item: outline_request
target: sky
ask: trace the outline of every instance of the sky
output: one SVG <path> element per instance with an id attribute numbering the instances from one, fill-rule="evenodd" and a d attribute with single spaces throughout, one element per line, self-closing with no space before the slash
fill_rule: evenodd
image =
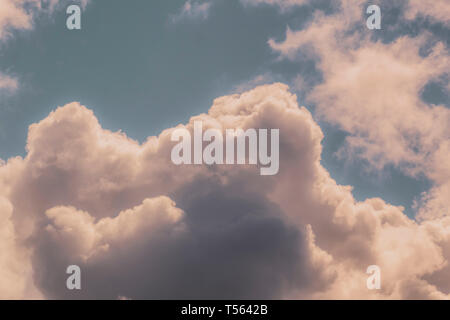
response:
<path id="1" fill-rule="evenodd" d="M 299 103 L 314 112 L 314 102 L 305 103 L 301 90 L 296 90 L 295 83 L 299 74 L 313 83 L 320 81 L 321 74 L 311 59 L 300 62 L 280 61 L 277 54 L 266 44 L 269 38 L 282 39 L 287 27 L 303 26 L 310 21 L 313 10 L 317 8 L 332 13 L 334 3 L 327 1 L 315 1 L 312 6 L 294 7 L 287 12 L 280 13 L 278 9 L 267 6 L 248 7 L 237 1 L 217 1 L 209 7 L 206 16 L 194 17 L 182 13 L 183 1 L 135 1 L 124 8 L 123 1 L 109 1 L 105 5 L 101 0 L 91 2 L 82 15 L 83 30 L 73 32 L 65 28 L 66 16 L 61 8 L 49 18 L 47 13 L 37 16 L 33 30 L 17 31 L 2 44 L 0 67 L 4 73 L 19 79 L 20 85 L 15 95 L 9 95 L 1 101 L 1 125 L 0 138 L 2 142 L 0 157 L 4 159 L 18 155 L 24 156 L 28 126 L 44 117 L 53 109 L 75 100 L 93 109 L 104 127 L 113 131 L 122 130 L 130 137 L 142 142 L 150 135 L 155 135 L 165 128 L 187 121 L 192 114 L 207 112 L 214 98 L 234 92 L 240 87 L 259 79 L 260 83 L 279 81 L 292 84 L 293 91 L 299 94 Z M 410 208 L 414 198 L 429 187 L 424 179 L 410 179 L 392 168 L 386 168 L 382 174 L 370 172 L 361 162 L 350 163 L 337 157 L 336 152 L 342 145 L 346 132 L 322 122 L 323 130 L 329 130 L 324 142 L 325 147 L 323 163 L 340 183 L 357 186 L 355 194 L 359 200 L 369 197 L 380 196 L 395 204 L 404 206 L 410 215 L 415 214 Z M 440 88 L 431 85 L 422 93 L 430 102 L 448 105 L 448 97 Z M 412 27 L 405 24 L 387 32 L 374 32 L 374 37 L 388 39 L 395 35 L 414 34 Z M 425 29 L 432 30 L 441 40 L 449 42 L 444 29 L 428 24 Z M 395 21 L 395 10 L 391 9 L 382 19 Z M 117 96 L 110 92 L 121 92 Z"/>
<path id="2" fill-rule="evenodd" d="M 449 298 L 450 284 L 448 261 L 450 257 L 450 167 L 449 28 L 450 4 L 445 0 L 362 1 L 336 0 L 175 0 L 171 1 L 117 0 L 0 0 L 0 190 L 4 245 L 0 263 L 15 262 L 0 271 L 0 298 L 189 298 Z M 181 125 L 191 130 L 194 119 L 206 120 L 210 127 L 277 127 L 281 131 L 280 173 L 273 177 L 260 177 L 248 167 L 173 167 L 168 158 L 171 129 Z M 87 271 L 86 288 L 76 293 L 65 289 L 65 265 L 77 264 Z M 379 265 L 386 280 L 381 291 L 368 291 L 365 284 L 367 265 Z M 82 6 L 82 30 L 67 30 L 65 8 L 74 2 Z M 371 4 L 381 6 L 382 30 L 368 30 L 366 8 Z"/>

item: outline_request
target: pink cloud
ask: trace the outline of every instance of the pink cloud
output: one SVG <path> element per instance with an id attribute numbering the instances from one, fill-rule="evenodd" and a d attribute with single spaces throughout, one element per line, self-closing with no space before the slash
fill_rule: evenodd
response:
<path id="1" fill-rule="evenodd" d="M 203 121 L 204 126 L 224 130 L 228 128 L 280 128 L 280 172 L 277 176 L 261 177 L 257 168 L 248 166 L 174 166 L 170 160 L 172 127 L 140 144 L 117 132 L 111 132 L 101 127 L 92 111 L 74 102 L 57 109 L 42 121 L 30 126 L 26 158 L 10 158 L 0 169 L 0 192 L 6 209 L 2 213 L 7 222 L 2 229 L 3 257 L 13 257 L 18 263 L 5 269 L 6 259 L 0 259 L 1 283 L 9 279 L 20 279 L 23 284 L 15 289 L 5 287 L 0 290 L 1 297 L 25 298 L 38 291 L 46 298 L 70 298 L 60 271 L 76 262 L 91 275 L 82 294 L 90 298 L 126 296 L 133 299 L 147 297 L 223 297 L 223 286 L 236 297 L 307 298 L 444 298 L 450 291 L 448 273 L 444 274 L 450 254 L 450 224 L 447 217 L 434 217 L 418 222 L 406 217 L 401 208 L 387 204 L 381 199 L 368 199 L 360 203 L 353 198 L 351 187 L 338 185 L 320 164 L 323 133 L 306 108 L 298 106 L 296 98 L 283 83 L 257 87 L 249 91 L 216 99 L 208 113 L 193 117 L 184 127 L 192 131 L 194 121 Z M 366 267 L 373 264 L 379 265 L 383 273 L 383 286 L 379 292 L 366 289 Z M 33 292 L 28 279 L 35 279 Z M 270 264 L 271 268 L 260 268 L 261 264 Z M 208 285 L 215 278 L 216 287 Z"/>
<path id="2" fill-rule="evenodd" d="M 448 155 L 450 112 L 445 106 L 428 104 L 422 100 L 421 94 L 426 84 L 448 76 L 450 68 L 450 56 L 444 43 L 435 41 L 431 48 L 429 44 L 433 38 L 430 34 L 424 33 L 414 38 L 403 36 L 390 43 L 373 42 L 370 38 L 370 31 L 355 29 L 355 25 L 362 22 L 362 2 L 353 6 L 343 0 L 340 11 L 327 16 L 320 12 L 316 13 L 315 19 L 303 30 L 293 31 L 288 28 L 285 40 L 278 42 L 273 39 L 269 40 L 269 45 L 284 58 L 296 61 L 299 50 L 316 60 L 319 68 L 323 75 L 324 81 L 312 89 L 307 98 L 317 106 L 317 116 L 349 133 L 346 148 L 341 150 L 340 154 L 351 159 L 356 157 L 365 159 L 377 170 L 383 169 L 386 165 L 394 165 L 410 176 L 424 175 L 433 182 L 434 186 L 423 198 L 418 209 L 419 217 L 444 216 L 450 214 L 446 193 L 450 176 L 449 168 L 445 159 Z M 408 6 L 421 12 L 419 3 L 411 1 Z M 423 55 L 421 50 L 428 46 L 428 54 Z"/>
<path id="3" fill-rule="evenodd" d="M 0 73 L 0 90 L 5 90 L 9 92 L 13 92 L 17 90 L 19 85 L 17 79 L 4 74 Z"/>

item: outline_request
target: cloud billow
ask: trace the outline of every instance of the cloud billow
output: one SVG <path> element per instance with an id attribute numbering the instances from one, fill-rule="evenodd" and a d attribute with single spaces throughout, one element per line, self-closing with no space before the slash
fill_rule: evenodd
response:
<path id="1" fill-rule="evenodd" d="M 15 258 L 15 265 L 0 258 L 3 279 L 21 279 L 13 289 L 3 280 L 0 289 L 0 296 L 14 298 L 132 298 L 406 298 L 411 297 L 444 298 L 450 281 L 434 280 L 445 269 L 450 237 L 447 216 L 416 222 L 407 217 L 400 207 L 391 206 L 379 198 L 358 202 L 353 198 L 350 187 L 337 185 L 320 163 L 322 132 L 306 108 L 298 106 L 296 96 L 290 93 L 287 85 L 277 84 L 261 86 L 238 95 L 217 98 L 208 113 L 193 117 L 183 127 L 192 132 L 195 121 L 202 121 L 206 127 L 222 130 L 229 128 L 280 128 L 280 172 L 274 176 L 260 176 L 258 168 L 251 166 L 176 166 L 170 160 L 172 127 L 140 144 L 120 132 L 111 132 L 101 127 L 92 111 L 76 103 L 60 107 L 40 122 L 30 126 L 26 157 L 11 158 L 0 167 L 0 192 L 3 208 L 0 216 L 7 229 L 3 234 L 6 256 Z M 66 266 L 77 263 L 82 269 L 82 291 L 72 292 L 65 288 Z M 366 287 L 366 267 L 373 264 L 379 265 L 383 273 L 382 291 L 369 291 Z"/>

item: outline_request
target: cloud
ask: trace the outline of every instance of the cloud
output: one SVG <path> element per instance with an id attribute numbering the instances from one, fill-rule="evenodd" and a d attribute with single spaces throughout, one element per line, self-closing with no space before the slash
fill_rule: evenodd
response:
<path id="1" fill-rule="evenodd" d="M 448 27 L 450 22 L 448 18 L 450 14 L 450 3 L 446 0 L 407 0 L 399 3 L 399 7 L 403 12 L 403 18 L 407 20 L 416 20 L 419 18 L 425 18 L 429 19 L 433 22 L 441 23 Z M 283 13 L 300 6 L 312 4 L 315 2 L 311 0 L 240 0 L 243 5 L 250 6 L 267 5 L 279 7 Z M 349 10 L 348 10 L 351 6 L 356 9 L 361 8 L 362 3 L 368 6 L 367 1 L 354 0 L 356 1 L 346 0 L 331 0 L 330 3 L 348 14 Z M 392 1 L 378 0 L 373 3 L 381 6 L 382 15 L 387 8 L 392 8 Z"/>
<path id="2" fill-rule="evenodd" d="M 364 33 L 353 28 L 363 20 L 362 1 L 341 1 L 340 11 L 328 16 L 318 10 L 306 30 L 287 30 L 285 41 L 269 40 L 270 46 L 284 58 L 297 60 L 299 50 L 316 61 L 324 80 L 306 96 L 317 105 L 317 115 L 349 133 L 346 152 L 364 159 L 377 169 L 392 163 L 412 176 L 425 175 L 434 185 L 418 202 L 420 220 L 413 220 L 404 215 L 403 208 L 393 206 L 378 198 L 357 202 L 352 195 L 352 187 L 338 185 L 321 165 L 323 133 L 306 108 L 299 106 L 296 98 L 283 83 L 249 88 L 271 79 L 259 77 L 239 88 L 239 93 L 216 99 L 208 113 L 195 116 L 188 123 L 178 125 L 192 131 L 194 121 L 203 121 L 204 126 L 224 130 L 228 128 L 280 128 L 280 173 L 272 177 L 261 177 L 257 168 L 245 166 L 175 166 L 170 161 L 172 127 L 140 144 L 121 133 L 103 129 L 92 111 L 75 102 L 59 108 L 41 121 L 30 126 L 25 157 L 16 157 L 0 164 L 0 298 L 179 298 L 255 299 L 288 298 L 373 298 L 396 299 L 419 298 L 446 299 L 450 292 L 450 223 L 449 208 L 450 172 L 449 111 L 443 106 L 425 104 L 419 96 L 427 82 L 442 77 L 449 68 L 448 50 L 442 42 L 430 42 L 427 33 L 415 38 L 402 37 L 388 43 L 374 42 Z M 0 37 L 5 38 L 12 30 L 31 29 L 36 12 L 57 6 L 57 1 L 3 1 L 0 16 Z M 212 2 L 187 1 L 177 19 L 206 18 Z M 65 268 L 71 264 L 82 266 L 82 291 L 73 293 L 65 288 Z M 380 265 L 382 273 L 382 291 L 369 291 L 366 287 L 366 267 L 373 264 Z M 442 22 L 443 2 L 440 13 L 411 0 L 407 17 L 414 19 L 422 14 Z M 9 90 L 17 89 L 17 81 L 3 75 L 0 85 Z M 265 3 L 288 7 L 305 3 L 301 1 L 282 2 L 260 0 L 252 4 Z M 302 78 L 297 78 L 300 86 L 304 86 Z"/>
<path id="3" fill-rule="evenodd" d="M 245 81 L 233 87 L 233 92 L 238 93 L 242 93 L 251 89 L 257 86 L 259 86 L 264 84 L 268 84 L 274 82 L 274 80 L 272 80 L 276 77 L 270 73 L 263 73 L 265 74 L 260 74 L 247 81 Z"/>
<path id="4" fill-rule="evenodd" d="M 301 6 L 306 4 L 310 1 L 308 0 L 241 0 L 241 4 L 242 3 L 247 6 L 255 6 L 264 4 L 277 6 L 281 9 L 284 10 L 297 6 Z"/>
<path id="5" fill-rule="evenodd" d="M 60 6 L 69 5 L 71 2 L 64 0 L 3 0 L 0 4 L 0 41 L 11 36 L 11 32 L 15 30 L 28 30 L 32 29 L 34 20 L 37 15 L 43 13 L 53 13 L 55 9 Z M 76 2 L 85 8 L 89 0 L 77 0 Z"/>
<path id="6" fill-rule="evenodd" d="M 97 250 L 107 250 L 117 242 L 122 243 L 134 241 L 136 236 L 142 234 L 153 236 L 161 232 L 167 232 L 168 228 L 174 229 L 177 223 L 181 220 L 182 213 L 168 197 L 156 197 L 158 198 L 145 199 L 142 204 L 133 208 L 122 212 L 113 218 L 108 217 L 100 219 L 97 223 L 87 212 L 79 211 L 72 207 L 55 207 L 46 211 L 46 216 L 50 219 L 51 223 L 47 226 L 46 230 L 51 236 L 53 241 L 65 248 L 71 248 L 70 250 L 72 257 L 79 258 L 86 260 L 97 253 Z"/>
<path id="7" fill-rule="evenodd" d="M 22 0 L 21 2 L 10 0 L 5 0 L 0 3 L 0 39 L 6 37 L 10 29 L 30 29 L 32 25 L 31 17 L 25 10 L 22 6 L 24 3 Z"/>
<path id="8" fill-rule="evenodd" d="M 23 30 L 32 30 L 34 21 L 39 14 L 51 14 L 59 7 L 73 3 L 66 0 L 2 0 L 0 3 L 0 49 L 1 47 L 1 42 L 9 39 L 14 31 Z M 0 98 L 5 94 L 14 93 L 19 87 L 19 83 L 17 78 L 12 77 L 0 72 Z M 78 0 L 74 2 L 80 4 L 84 9 L 90 0 Z"/>
<path id="9" fill-rule="evenodd" d="M 12 299 L 20 297 L 31 298 L 40 298 L 40 293 L 34 288 L 32 276 L 32 267 L 30 261 L 30 252 L 22 246 L 18 245 L 15 235 L 15 228 L 11 218 L 13 209 L 11 203 L 3 197 L 0 197 L 0 280 L 0 297 L 3 299 Z"/>
<path id="10" fill-rule="evenodd" d="M 207 0 L 202 1 L 200 0 L 187 0 L 181 8 L 177 14 L 171 16 L 172 23 L 178 23 L 182 21 L 191 20 L 204 20 L 208 18 L 211 7 L 214 2 Z"/>
<path id="11" fill-rule="evenodd" d="M 303 30 L 293 31 L 288 27 L 285 40 L 278 42 L 273 39 L 269 39 L 269 45 L 284 58 L 294 61 L 300 58 L 299 52 L 310 59 L 314 60 L 323 77 L 323 82 L 314 87 L 306 97 L 316 105 L 316 115 L 321 119 L 335 125 L 349 134 L 345 147 L 339 154 L 349 158 L 362 158 L 378 171 L 391 164 L 412 177 L 424 176 L 432 182 L 433 188 L 424 195 L 418 205 L 418 218 L 450 215 L 448 198 L 446 194 L 449 187 L 450 171 L 445 158 L 449 154 L 450 132 L 450 112 L 447 106 L 428 104 L 420 97 L 427 83 L 449 77 L 450 57 L 447 44 L 435 40 L 432 35 L 425 32 L 414 38 L 403 36 L 387 43 L 373 41 L 370 37 L 370 33 L 356 27 L 362 20 L 362 1 L 356 7 L 342 0 L 342 9 L 329 16 L 317 11 L 312 23 Z M 409 8 L 421 8 L 416 2 L 409 2 Z"/>
<path id="12" fill-rule="evenodd" d="M 2 90 L 8 93 L 13 92 L 17 90 L 19 86 L 18 81 L 17 79 L 4 74 L 0 73 L 0 94 Z"/>
<path id="13" fill-rule="evenodd" d="M 92 111 L 74 102 L 57 109 L 40 122 L 29 126 L 26 157 L 11 158 L 0 167 L 0 190 L 3 219 L 4 256 L 14 260 L 0 259 L 0 283 L 8 283 L 9 279 L 19 279 L 20 286 L 7 286 L 0 290 L 1 297 L 23 298 L 35 293 L 47 298 L 108 298 L 127 297 L 131 299 L 152 298 L 293 298 L 445 298 L 450 290 L 447 268 L 450 255 L 450 217 L 431 217 L 420 222 L 409 219 L 400 207 L 392 206 L 377 198 L 358 202 L 352 197 L 352 187 L 338 185 L 320 164 L 323 133 L 306 108 L 298 106 L 297 99 L 284 84 L 259 86 L 251 91 L 217 98 L 208 113 L 193 117 L 182 126 L 192 132 L 194 121 L 203 121 L 204 126 L 224 130 L 228 128 L 280 128 L 280 172 L 277 176 L 260 177 L 258 168 L 249 166 L 175 166 L 169 161 L 173 143 L 170 138 L 173 127 L 139 145 L 121 132 L 111 132 L 101 127 Z M 82 272 L 82 290 L 75 292 L 65 289 L 65 268 L 72 264 L 80 265 Z M 374 292 L 366 289 L 366 268 L 374 263 L 382 269 L 382 290 Z"/>
<path id="14" fill-rule="evenodd" d="M 446 25 L 446 26 L 450 26 L 450 18 L 449 20 L 450 13 L 450 3 L 445 0 L 409 0 L 405 16 L 408 19 L 414 20 L 418 17 L 427 17 L 431 18 L 434 22 L 440 22 Z"/>

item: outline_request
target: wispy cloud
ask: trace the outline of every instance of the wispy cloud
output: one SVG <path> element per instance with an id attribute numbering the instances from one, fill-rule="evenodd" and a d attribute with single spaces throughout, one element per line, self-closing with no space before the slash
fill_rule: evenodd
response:
<path id="1" fill-rule="evenodd" d="M 0 73 L 0 90 L 7 91 L 5 92 L 9 93 L 13 92 L 17 90 L 19 86 L 18 81 L 17 79 L 4 74 Z"/>
<path id="2" fill-rule="evenodd" d="M 304 29 L 294 31 L 288 28 L 284 41 L 269 40 L 269 44 L 274 51 L 279 52 L 281 57 L 294 61 L 300 59 L 298 53 L 302 50 L 308 54 L 310 59 L 316 60 L 318 67 L 323 75 L 323 82 L 312 88 L 308 95 L 308 99 L 316 104 L 317 116 L 349 133 L 345 149 L 341 149 L 341 155 L 361 158 L 369 162 L 378 171 L 391 164 L 411 176 L 424 175 L 435 183 L 433 187 L 423 198 L 422 206 L 419 210 L 419 217 L 449 215 L 450 202 L 445 195 L 450 185 L 450 169 L 445 158 L 450 152 L 450 110 L 444 106 L 428 104 L 421 99 L 421 93 L 426 84 L 441 78 L 449 78 L 450 58 L 448 48 L 444 42 L 435 42 L 429 33 L 424 32 L 415 37 L 403 36 L 389 43 L 374 42 L 368 33 L 354 26 L 364 21 L 363 10 L 364 1 L 350 1 L 342 0 L 341 9 L 333 14 L 316 13 L 315 19 Z M 409 10 L 414 10 L 416 16 L 423 15 L 437 20 L 442 17 L 434 10 L 424 9 L 420 2 L 412 1 L 407 3 Z M 438 2 L 444 12 L 448 4 Z M 423 48 L 427 48 L 428 55 L 420 54 Z"/>
<path id="3" fill-rule="evenodd" d="M 256 87 L 264 84 L 268 84 L 272 82 L 275 82 L 275 76 L 269 73 L 265 73 L 256 76 L 253 78 L 247 81 L 238 84 L 238 85 L 234 86 L 233 91 L 237 93 L 241 93 L 252 89 Z"/>
<path id="4" fill-rule="evenodd" d="M 0 0 L 0 48 L 3 41 L 7 40 L 12 36 L 14 31 L 23 30 L 32 30 L 35 17 L 41 13 L 44 12 L 51 14 L 55 11 L 57 7 L 70 3 L 65 0 Z M 0 93 L 10 94 L 15 92 L 19 87 L 18 79 L 0 72 Z M 84 9 L 90 0 L 75 0 L 75 3 L 80 4 Z"/>
<path id="5" fill-rule="evenodd" d="M 204 20 L 208 18 L 211 7 L 213 3 L 213 0 L 187 0 L 181 8 L 177 14 L 171 15 L 170 19 L 174 23 L 176 23 L 188 20 Z"/>
<path id="6" fill-rule="evenodd" d="M 287 12 L 291 9 L 307 4 L 311 1 L 309 0 L 240 0 L 243 5 L 246 6 L 255 6 L 266 5 L 277 6 L 280 10 L 283 13 Z"/>
<path id="7" fill-rule="evenodd" d="M 58 6 L 67 5 L 72 2 L 65 0 L 19 0 L 21 1 L 13 0 L 0 0 L 0 40 L 7 38 L 15 30 L 30 30 L 33 26 L 33 21 L 36 15 L 42 12 L 52 13 Z M 88 4 L 89 0 L 75 0 L 74 2 L 80 4 L 83 8 Z"/>

